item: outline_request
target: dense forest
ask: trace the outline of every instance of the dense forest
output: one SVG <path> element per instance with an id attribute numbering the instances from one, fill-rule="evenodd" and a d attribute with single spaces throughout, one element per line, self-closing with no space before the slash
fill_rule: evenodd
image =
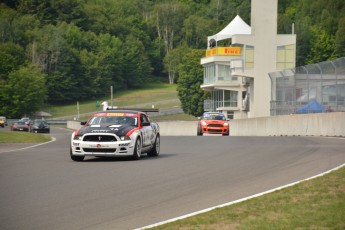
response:
<path id="1" fill-rule="evenodd" d="M 185 83 L 189 64 L 187 57 L 197 49 L 206 50 L 207 36 L 215 34 L 230 22 L 238 14 L 250 25 L 250 0 L 72 0 L 4 0 L 0 5 L 0 115 L 6 114 L 10 118 L 37 111 L 45 104 L 60 104 L 102 97 L 109 94 L 109 87 L 113 86 L 114 90 L 139 88 L 144 83 L 164 81 L 172 84 L 177 82 L 180 75 Z M 323 61 L 345 56 L 345 2 L 341 0 L 279 0 L 278 7 L 279 16 L 278 25 L 278 33 L 291 33 L 293 23 L 297 36 L 297 66 Z M 183 86 L 178 87 L 183 91 Z"/>

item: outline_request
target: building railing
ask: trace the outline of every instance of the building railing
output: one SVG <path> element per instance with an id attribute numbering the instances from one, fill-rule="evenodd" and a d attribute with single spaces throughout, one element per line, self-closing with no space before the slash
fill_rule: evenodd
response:
<path id="1" fill-rule="evenodd" d="M 237 101 L 220 101 L 204 100 L 204 111 L 206 111 L 213 112 L 217 110 L 217 108 L 227 108 L 231 109 L 239 107 Z"/>

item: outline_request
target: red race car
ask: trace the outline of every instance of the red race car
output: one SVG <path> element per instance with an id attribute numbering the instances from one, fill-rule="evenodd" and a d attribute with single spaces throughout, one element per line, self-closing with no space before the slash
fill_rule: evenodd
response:
<path id="1" fill-rule="evenodd" d="M 229 119 L 225 118 L 224 114 L 217 112 L 205 112 L 201 118 L 199 118 L 197 130 L 197 135 L 201 137 L 204 133 L 215 134 L 221 134 L 224 136 L 228 136 L 229 134 Z"/>

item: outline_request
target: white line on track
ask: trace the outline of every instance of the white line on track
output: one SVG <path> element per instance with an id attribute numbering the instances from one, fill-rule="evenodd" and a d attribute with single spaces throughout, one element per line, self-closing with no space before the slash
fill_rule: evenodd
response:
<path id="1" fill-rule="evenodd" d="M 324 176 L 324 175 L 341 168 L 345 166 L 345 164 L 342 164 L 342 165 L 312 177 L 295 182 L 282 186 L 260 193 L 256 194 L 243 198 L 233 201 L 216 206 L 208 208 L 195 212 L 178 217 L 167 220 L 150 225 L 135 229 L 133 230 L 138 230 L 147 229 L 155 227 L 172 222 L 183 219 L 203 213 L 208 212 L 217 208 L 220 208 L 232 205 L 244 201 L 264 195 L 270 193 L 289 187 L 293 186 L 302 182 L 317 178 L 318 177 Z"/>
<path id="2" fill-rule="evenodd" d="M 26 147 L 17 149 L 7 150 L 9 151 L 0 152 L 1 153 L 6 153 L 10 152 L 23 150 L 39 146 L 50 143 L 56 141 L 56 138 L 52 137 L 52 140 L 51 140 L 47 142 L 40 143 L 35 145 L 33 145 Z"/>

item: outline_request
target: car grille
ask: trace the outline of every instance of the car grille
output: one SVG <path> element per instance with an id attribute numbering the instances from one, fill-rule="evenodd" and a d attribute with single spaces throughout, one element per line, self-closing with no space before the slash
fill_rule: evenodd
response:
<path id="1" fill-rule="evenodd" d="M 221 124 L 208 124 L 208 127 L 223 127 L 223 125 Z"/>
<path id="2" fill-rule="evenodd" d="M 117 141 L 115 137 L 116 136 L 104 135 L 88 135 L 83 138 L 83 141 L 96 142 L 113 142 Z"/>
<path id="3" fill-rule="evenodd" d="M 220 133 L 222 131 L 220 130 L 208 130 L 209 133 Z"/>
<path id="4" fill-rule="evenodd" d="M 116 148 L 83 148 L 83 151 L 85 152 L 89 152 L 100 153 L 98 152 L 107 153 L 112 153 L 116 152 Z"/>

